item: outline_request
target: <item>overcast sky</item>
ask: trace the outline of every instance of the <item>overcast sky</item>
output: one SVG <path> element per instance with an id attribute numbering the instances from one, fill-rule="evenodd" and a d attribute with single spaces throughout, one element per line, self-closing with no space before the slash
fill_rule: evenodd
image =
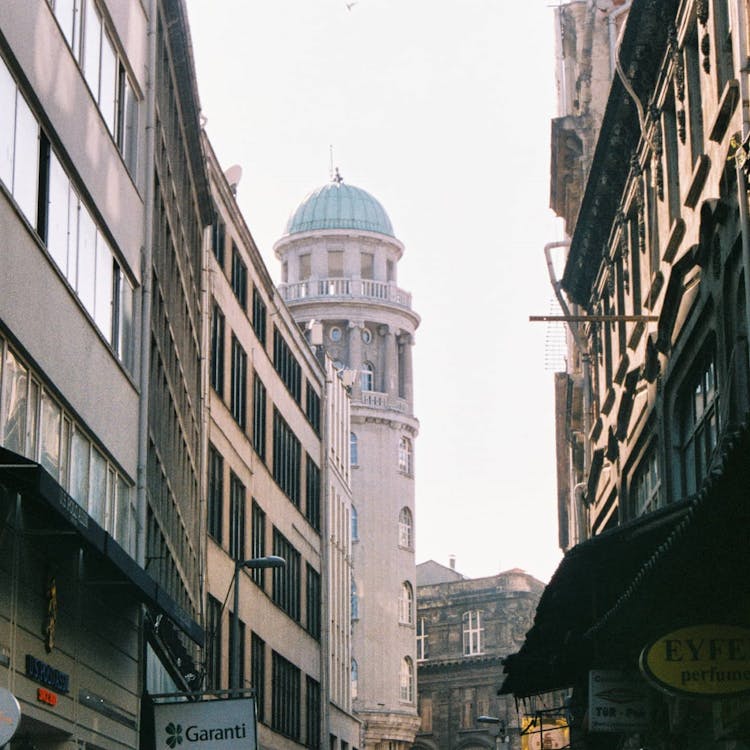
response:
<path id="1" fill-rule="evenodd" d="M 552 373 L 544 370 L 546 324 L 528 322 L 529 315 L 547 313 L 552 295 L 543 254 L 544 243 L 562 239 L 562 230 L 549 209 L 549 120 L 555 115 L 553 11 L 541 0 L 359 0 L 348 7 L 349 0 L 187 0 L 202 109 L 207 131 L 222 167 L 242 165 L 238 202 L 275 281 L 280 267 L 271 250 L 287 219 L 306 194 L 330 180 L 330 152 L 345 181 L 368 191 L 382 203 L 406 249 L 398 270 L 398 285 L 413 294 L 413 307 L 422 318 L 414 349 L 415 411 L 421 425 L 415 449 L 417 562 L 433 559 L 445 565 L 454 553 L 458 570 L 473 578 L 519 566 L 546 582 L 558 564 Z"/>

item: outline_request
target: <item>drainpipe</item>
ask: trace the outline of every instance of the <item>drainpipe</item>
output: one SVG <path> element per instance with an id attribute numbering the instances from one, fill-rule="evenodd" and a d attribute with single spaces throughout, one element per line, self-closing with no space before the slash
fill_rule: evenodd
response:
<path id="1" fill-rule="evenodd" d="M 147 483 L 147 472 L 149 433 L 149 394 L 152 291 L 151 287 L 153 248 L 154 199 L 155 183 L 154 179 L 156 112 L 155 99 L 157 52 L 157 0 L 148 0 L 148 76 L 146 84 L 145 173 L 144 198 L 145 205 L 144 220 L 144 242 L 141 263 L 141 307 L 140 358 L 138 434 L 137 505 L 137 532 L 136 559 L 141 567 L 146 567 Z"/>
<path id="2" fill-rule="evenodd" d="M 615 22 L 618 17 L 629 10 L 632 3 L 628 0 L 626 3 L 615 10 L 609 12 L 607 16 L 609 44 L 610 52 L 610 75 L 613 80 L 615 74 L 617 54 L 616 50 L 617 40 L 616 26 Z"/>
<path id="3" fill-rule="evenodd" d="M 338 384 L 333 382 L 327 357 L 322 346 L 315 348 L 322 353 L 321 362 L 324 372 L 324 384 L 322 395 L 320 433 L 321 431 L 321 498 L 324 502 L 320 508 L 321 540 L 321 579 L 323 583 L 321 590 L 321 647 L 320 651 L 321 699 L 325 704 L 321 706 L 320 747 L 325 747 L 330 735 L 330 712 L 328 704 L 330 697 L 330 614 L 329 588 L 331 579 L 329 514 L 331 502 L 329 461 L 332 421 L 329 425 L 329 406 L 337 402 L 333 395 L 333 390 Z"/>
<path id="4" fill-rule="evenodd" d="M 732 30 L 736 40 L 734 47 L 734 68 L 738 71 L 739 93 L 739 99 L 742 110 L 742 118 L 741 145 L 738 149 L 737 156 L 741 153 L 744 157 L 743 161 L 747 161 L 746 141 L 750 136 L 750 117 L 747 104 L 749 95 L 748 68 L 748 57 L 745 52 L 747 41 L 746 24 L 748 20 L 744 2 L 738 2 L 733 5 L 737 10 L 737 21 Z M 735 157 L 741 236 L 742 258 L 745 286 L 746 324 L 746 332 L 750 337 L 750 219 L 748 215 L 748 185 L 743 167 L 739 160 Z"/>
<path id="5" fill-rule="evenodd" d="M 584 462 L 583 471 L 584 477 L 588 478 L 590 467 L 590 450 L 591 408 L 592 403 L 591 394 L 590 354 L 586 342 L 581 336 L 578 329 L 578 324 L 568 321 L 568 327 L 576 347 L 580 353 L 583 384 L 583 416 Z M 558 248 L 570 248 L 570 240 L 545 243 L 544 252 L 551 284 L 557 300 L 564 315 L 570 316 L 571 312 L 562 293 L 561 285 L 556 276 L 551 256 L 551 250 Z M 579 524 L 578 517 L 575 524 Z"/>

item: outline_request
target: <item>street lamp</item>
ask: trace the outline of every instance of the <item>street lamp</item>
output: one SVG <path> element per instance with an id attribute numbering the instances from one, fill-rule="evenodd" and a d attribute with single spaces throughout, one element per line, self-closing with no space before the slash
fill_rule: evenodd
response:
<path id="1" fill-rule="evenodd" d="M 238 577 L 241 569 L 253 569 L 280 568 L 286 565 L 285 559 L 278 556 L 271 555 L 247 560 L 235 560 L 233 583 L 234 589 L 232 626 L 230 644 L 230 663 L 232 671 L 230 688 L 235 696 L 239 689 L 239 582 Z"/>
<path id="2" fill-rule="evenodd" d="M 496 750 L 501 750 L 501 744 L 509 742 L 509 738 L 506 734 L 506 724 L 505 720 L 492 716 L 482 715 L 477 718 L 477 723 L 494 725 L 496 727 L 496 731 L 491 731 L 490 734 L 495 737 Z"/>

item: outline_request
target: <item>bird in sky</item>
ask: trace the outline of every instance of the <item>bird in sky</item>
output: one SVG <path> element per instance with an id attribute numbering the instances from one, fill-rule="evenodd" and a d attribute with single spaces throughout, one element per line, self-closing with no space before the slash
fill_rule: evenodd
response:
<path id="1" fill-rule="evenodd" d="M 357 4 L 357 0 L 352 1 L 354 2 L 349 2 L 345 3 L 346 7 L 350 12 L 352 8 L 352 7 Z"/>

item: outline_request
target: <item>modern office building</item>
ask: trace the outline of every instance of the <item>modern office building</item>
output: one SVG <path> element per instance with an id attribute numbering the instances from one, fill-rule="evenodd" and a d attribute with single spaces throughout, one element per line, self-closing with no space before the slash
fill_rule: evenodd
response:
<path id="1" fill-rule="evenodd" d="M 135 748 L 140 742 L 142 696 L 148 684 L 190 685 L 191 651 L 202 643 L 200 573 L 201 558 L 199 429 L 201 421 L 199 287 L 202 229 L 208 222 L 207 186 L 199 145 L 198 105 L 183 4 L 178 0 L 143 3 L 10 1 L 0 5 L 0 325 L 0 505 L 0 683 L 17 697 L 23 713 L 13 746 Z"/>
<path id="2" fill-rule="evenodd" d="M 744 743 L 750 707 L 743 692 L 749 687 L 734 645 L 748 638 L 748 547 L 744 538 L 750 514 L 747 498 L 750 384 L 747 337 L 750 243 L 748 216 L 748 5 L 730 0 L 637 0 L 601 5 L 568 31 L 592 39 L 591 23 L 604 23 L 617 4 L 624 26 L 611 48 L 612 78 L 592 146 L 580 154 L 581 191 L 578 205 L 565 212 L 570 242 L 560 286 L 568 312 L 575 370 L 558 378 L 558 453 L 563 500 L 572 513 L 561 517 L 561 537 L 570 547 L 542 595 L 533 626 L 519 652 L 507 660 L 504 690 L 521 699 L 551 688 L 572 687 L 570 708 L 571 742 L 578 747 L 683 746 L 688 750 Z M 576 70 L 590 72 L 592 44 L 576 50 Z M 553 161 L 553 185 L 565 182 L 559 171 L 575 169 L 576 161 Z M 709 652 L 678 653 L 673 649 L 714 643 Z M 630 695 L 629 713 L 614 699 Z M 569 518 L 578 518 L 577 539 L 570 532 Z M 581 4 L 567 2 L 560 10 L 566 12 Z"/>
<path id="3" fill-rule="evenodd" d="M 404 250 L 381 203 L 364 190 L 345 183 L 337 173 L 335 179 L 308 195 L 291 215 L 283 235 L 273 248 L 282 265 L 281 293 L 298 325 L 320 331 L 322 345 L 351 388 L 351 429 L 350 434 L 352 503 L 351 518 L 353 577 L 351 584 L 352 650 L 351 683 L 354 711 L 363 724 L 363 748 L 411 746 L 418 724 L 416 705 L 414 516 L 414 444 L 419 424 L 413 413 L 412 348 L 419 317 L 412 309 L 410 295 L 397 286 L 397 267 Z"/>

